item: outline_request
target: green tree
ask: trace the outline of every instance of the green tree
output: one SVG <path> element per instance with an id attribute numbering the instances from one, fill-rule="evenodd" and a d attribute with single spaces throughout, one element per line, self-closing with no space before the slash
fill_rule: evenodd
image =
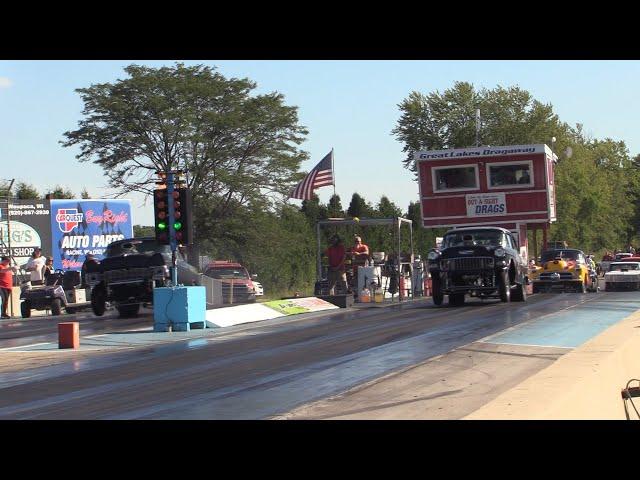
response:
<path id="1" fill-rule="evenodd" d="M 171 67 L 153 68 L 136 65 L 125 67 L 127 78 L 111 83 L 97 84 L 77 90 L 84 104 L 83 117 L 77 130 L 65 132 L 63 146 L 80 146 L 79 161 L 91 161 L 102 167 L 110 185 L 121 193 L 134 191 L 149 193 L 154 189 L 153 177 L 156 171 L 183 169 L 193 195 L 196 235 L 211 242 L 235 242 L 237 220 L 244 217 L 244 209 L 254 206 L 271 209 L 278 200 L 287 195 L 304 174 L 296 171 L 308 155 L 297 147 L 304 140 L 307 130 L 298 124 L 297 107 L 285 105 L 283 95 L 276 92 L 252 96 L 256 84 L 248 79 L 226 78 L 213 68 L 201 65 L 189 67 L 178 63 Z"/>
<path id="2" fill-rule="evenodd" d="M 41 196 L 33 185 L 21 181 L 17 183 L 15 190 L 15 199 L 41 199 Z"/>
<path id="3" fill-rule="evenodd" d="M 316 194 L 312 194 L 312 198 L 309 200 L 303 200 L 300 211 L 304 214 L 312 228 L 315 229 L 316 224 L 318 220 L 327 219 L 329 215 L 328 214 L 328 209 L 326 205 L 320 203 L 319 198 Z"/>
<path id="4" fill-rule="evenodd" d="M 81 191 L 81 195 L 80 195 L 82 199 L 90 199 L 91 197 L 86 187 L 83 187 L 83 190 Z"/>
<path id="5" fill-rule="evenodd" d="M 74 194 L 69 188 L 65 188 L 59 185 L 57 185 L 47 193 L 50 199 L 71 199 L 76 198 Z"/>
<path id="6" fill-rule="evenodd" d="M 473 85 L 467 82 L 456 82 L 453 87 L 441 93 L 436 91 L 426 95 L 415 91 L 399 104 L 401 115 L 392 132 L 403 145 L 403 150 L 406 154 L 403 164 L 407 168 L 415 172 L 414 154 L 418 151 L 440 149 L 469 147 L 475 145 L 476 129 L 476 109 L 480 109 L 482 118 L 480 143 L 486 145 L 498 145 L 544 143 L 549 143 L 552 136 L 558 137 L 567 130 L 567 126 L 560 123 L 551 106 L 535 100 L 530 93 L 517 87 L 476 90 Z"/>
<path id="7" fill-rule="evenodd" d="M 353 193 L 351 201 L 347 210 L 347 214 L 351 217 L 369 217 L 372 213 L 372 208 L 366 203 L 365 199 L 357 193 Z"/>
<path id="8" fill-rule="evenodd" d="M 133 231 L 134 237 L 138 238 L 141 237 L 155 237 L 155 228 L 154 226 L 150 226 L 134 225 L 133 227 Z"/>
<path id="9" fill-rule="evenodd" d="M 331 196 L 328 205 L 328 213 L 331 218 L 344 218 L 344 210 L 341 203 L 340 196 L 335 194 Z"/>
<path id="10" fill-rule="evenodd" d="M 385 218 L 396 217 L 402 216 L 402 210 L 396 205 L 385 195 L 383 195 L 378 203 L 376 208 L 378 216 Z"/>

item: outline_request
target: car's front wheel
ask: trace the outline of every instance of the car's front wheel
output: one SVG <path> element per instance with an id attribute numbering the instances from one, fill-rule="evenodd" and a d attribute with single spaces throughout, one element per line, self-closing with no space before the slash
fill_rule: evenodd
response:
<path id="1" fill-rule="evenodd" d="M 511 294 L 510 290 L 508 271 L 502 271 L 498 276 L 498 288 L 500 299 L 501 301 L 506 303 L 510 302 Z"/>
<path id="2" fill-rule="evenodd" d="M 579 285 L 578 284 L 577 291 L 579 293 L 583 293 L 581 294 L 587 293 L 587 289 L 585 281 L 584 282 L 584 278 Z"/>
<path id="3" fill-rule="evenodd" d="M 106 307 L 106 297 L 105 292 L 102 288 L 97 288 L 92 291 L 91 298 L 91 304 L 93 312 L 97 316 L 101 316 L 105 313 Z"/>
<path id="4" fill-rule="evenodd" d="M 432 297 L 434 304 L 440 306 L 443 302 L 444 296 L 442 291 L 441 280 L 436 277 L 432 277 Z"/>
<path id="5" fill-rule="evenodd" d="M 522 302 L 526 301 L 527 294 L 526 290 L 526 286 L 523 282 L 522 284 L 517 284 L 512 296 L 512 300 Z"/>

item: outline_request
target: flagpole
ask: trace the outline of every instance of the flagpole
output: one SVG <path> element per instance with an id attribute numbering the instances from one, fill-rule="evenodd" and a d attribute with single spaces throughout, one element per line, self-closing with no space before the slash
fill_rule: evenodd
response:
<path id="1" fill-rule="evenodd" d="M 335 178 L 334 159 L 334 150 L 332 146 L 331 158 L 332 160 L 332 171 L 333 181 L 334 193 L 334 197 L 336 194 Z"/>
<path id="2" fill-rule="evenodd" d="M 336 194 L 335 175 L 334 162 L 334 148 L 332 147 L 331 155 L 332 169 L 332 177 L 334 193 L 334 201 L 336 196 Z M 337 218 L 336 205 L 335 201 L 334 202 L 334 218 Z M 336 224 L 335 230 L 335 234 L 337 234 L 338 229 Z"/>

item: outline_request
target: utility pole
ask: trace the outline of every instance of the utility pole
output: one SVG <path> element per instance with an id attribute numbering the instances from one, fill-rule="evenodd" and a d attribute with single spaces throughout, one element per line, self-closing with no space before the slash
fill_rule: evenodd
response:
<path id="1" fill-rule="evenodd" d="M 169 233 L 170 245 L 172 254 L 171 280 L 173 287 L 177 286 L 177 258 L 176 256 L 177 244 L 174 225 L 175 220 L 174 209 L 174 172 L 168 170 L 167 173 L 168 206 L 169 214 Z"/>
<path id="2" fill-rule="evenodd" d="M 476 137 L 475 139 L 476 147 L 480 147 L 480 137 L 481 119 L 480 108 L 476 109 Z"/>

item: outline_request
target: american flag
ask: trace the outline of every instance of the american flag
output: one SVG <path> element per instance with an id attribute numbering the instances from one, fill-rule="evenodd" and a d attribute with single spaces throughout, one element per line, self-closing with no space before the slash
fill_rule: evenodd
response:
<path id="1" fill-rule="evenodd" d="M 310 200 L 314 189 L 325 186 L 332 185 L 334 182 L 332 169 L 333 161 L 333 150 L 323 158 L 307 175 L 296 187 L 289 198 L 293 198 L 305 200 Z"/>

